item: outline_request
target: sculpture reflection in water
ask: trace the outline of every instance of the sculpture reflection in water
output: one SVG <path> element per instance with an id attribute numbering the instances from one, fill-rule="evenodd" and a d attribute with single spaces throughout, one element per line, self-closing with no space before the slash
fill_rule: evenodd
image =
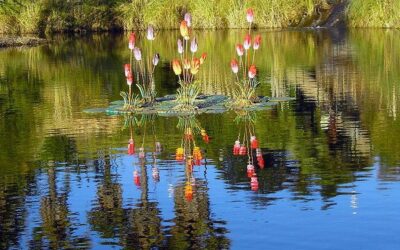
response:
<path id="1" fill-rule="evenodd" d="M 175 160 L 184 167 L 185 176 L 184 180 L 175 185 L 174 190 L 174 198 L 175 216 L 173 220 L 174 225 L 166 232 L 168 236 L 167 248 L 192 249 L 228 249 L 230 244 L 229 239 L 224 235 L 228 232 L 225 226 L 225 221 L 213 218 L 210 201 L 207 177 L 207 161 L 205 155 L 205 146 L 211 141 L 206 131 L 201 125 L 200 121 L 193 115 L 178 117 L 178 123 L 177 127 L 181 133 L 180 146 L 176 149 Z M 203 176 L 199 176 L 198 173 L 203 173 Z"/>
<path id="2" fill-rule="evenodd" d="M 242 111 L 237 113 L 235 120 L 238 125 L 239 129 L 237 140 L 235 142 L 233 148 L 233 156 L 247 156 L 247 175 L 250 179 L 251 189 L 254 191 L 258 191 L 259 186 L 258 179 L 255 166 L 257 166 L 261 169 L 265 168 L 265 164 L 261 149 L 259 146 L 259 142 L 256 136 L 255 127 L 256 114 L 254 112 Z"/>
<path id="3" fill-rule="evenodd" d="M 140 202 L 135 209 L 129 209 L 126 220 L 130 226 L 126 232 L 124 244 L 128 246 L 175 248 L 178 246 L 183 249 L 189 248 L 198 249 L 228 249 L 229 241 L 225 236 L 227 231 L 223 226 L 225 222 L 211 218 L 210 203 L 206 178 L 194 178 L 195 168 L 206 164 L 204 153 L 199 144 L 208 144 L 210 139 L 207 133 L 202 127 L 199 121 L 193 116 L 179 117 L 177 127 L 181 134 L 180 145 L 176 150 L 175 160 L 178 164 L 178 169 L 183 164 L 185 176 L 183 180 L 173 184 L 173 196 L 175 216 L 172 220 L 164 221 L 168 224 L 173 221 L 173 226 L 162 227 L 161 211 L 158 207 L 158 202 L 151 201 L 148 189 L 151 184 L 148 180 L 146 161 L 151 158 L 153 181 L 161 180 L 157 165 L 157 157 L 161 151 L 161 144 L 157 141 L 156 128 L 163 120 L 159 120 L 154 116 L 143 116 L 139 119 L 134 117 L 126 118 L 126 124 L 129 128 L 130 136 L 128 147 L 128 154 L 138 161 L 141 170 L 134 169 L 134 183 L 140 187 L 141 195 Z M 140 145 L 136 152 L 135 144 L 139 140 L 134 135 L 140 135 Z M 152 149 L 150 158 L 145 152 L 148 148 Z M 196 228 L 202 228 L 202 230 L 192 230 Z M 201 138 L 203 142 L 197 142 Z M 140 227 L 147 230 L 139 230 Z M 146 231 L 152 233 L 146 235 Z M 138 240 L 140 242 L 128 242 Z"/>
<path id="4" fill-rule="evenodd" d="M 208 144 L 210 139 L 205 129 L 202 128 L 200 123 L 193 115 L 178 117 L 178 123 L 177 128 L 184 132 L 183 134 L 180 147 L 177 148 L 175 156 L 176 160 L 180 162 L 184 162 L 185 168 L 186 177 L 185 190 L 185 196 L 187 201 L 191 201 L 193 198 L 194 189 L 195 185 L 195 179 L 193 176 L 193 166 L 201 166 L 203 158 L 203 153 L 198 144 L 196 143 L 197 137 L 201 136 L 204 143 Z"/>
<path id="5" fill-rule="evenodd" d="M 134 127 L 138 128 L 142 134 L 142 139 L 140 143 L 138 150 L 137 156 L 139 160 L 140 172 L 139 171 L 136 164 L 133 162 L 134 166 L 134 170 L 133 174 L 134 182 L 137 186 L 141 187 L 141 177 L 140 173 L 144 173 L 146 170 L 146 155 L 145 144 L 150 142 L 146 141 L 150 135 L 151 144 L 150 149 L 151 147 L 152 171 L 152 176 L 154 181 L 157 182 L 160 180 L 159 171 L 157 164 L 157 156 L 161 153 L 162 149 L 161 143 L 157 139 L 155 131 L 155 115 L 151 114 L 149 115 L 142 115 L 140 119 L 135 116 L 129 115 L 125 116 L 125 123 L 124 128 L 129 128 L 130 136 L 128 143 L 128 154 L 133 156 L 136 153 L 134 135 Z"/>

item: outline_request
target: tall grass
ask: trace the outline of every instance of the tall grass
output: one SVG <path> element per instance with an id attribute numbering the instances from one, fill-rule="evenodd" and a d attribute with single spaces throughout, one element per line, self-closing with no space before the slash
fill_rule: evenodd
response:
<path id="1" fill-rule="evenodd" d="M 179 21 L 187 10 L 192 13 L 194 25 L 197 29 L 240 28 L 248 28 L 243 15 L 247 8 L 252 7 L 256 15 L 256 22 L 259 28 L 276 27 L 285 27 L 303 25 L 309 25 L 321 16 L 316 15 L 317 5 L 327 10 L 332 6 L 327 3 L 346 1 L 342 0 L 330 1 L 324 0 L 188 0 L 70 0 L 22 0 L 18 1 L 7 1 L 0 5 L 0 33 L 29 33 L 75 31 L 97 31 L 117 29 L 130 30 L 145 29 L 149 23 L 160 29 L 174 29 L 178 27 Z M 400 27 L 400 0 L 350 0 L 347 12 L 349 26 L 360 27 Z"/>
<path id="2" fill-rule="evenodd" d="M 347 14 L 348 16 L 348 22 L 350 26 L 355 27 L 393 27 L 400 28 L 400 0 L 351 0 L 349 6 Z"/>
<path id="3" fill-rule="evenodd" d="M 30 2 L 32 3 L 27 3 L 21 10 L 19 14 L 20 15 L 16 15 L 16 21 L 19 25 L 19 31 L 22 33 L 34 33 L 38 31 L 41 20 L 42 10 L 43 12 L 43 6 L 40 4 L 36 4 L 38 3 Z"/>

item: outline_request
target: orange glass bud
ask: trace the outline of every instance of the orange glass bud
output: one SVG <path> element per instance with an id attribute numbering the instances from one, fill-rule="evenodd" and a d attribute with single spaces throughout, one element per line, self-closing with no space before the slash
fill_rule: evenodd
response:
<path id="1" fill-rule="evenodd" d="M 239 57 L 243 56 L 244 52 L 244 48 L 242 44 L 237 44 L 236 47 L 236 51 Z"/>
<path id="2" fill-rule="evenodd" d="M 183 60 L 183 68 L 187 70 L 190 69 L 191 63 L 190 65 L 190 60 L 186 58 L 186 59 Z"/>
<path id="3" fill-rule="evenodd" d="M 252 8 L 249 8 L 248 10 L 247 8 L 246 15 L 247 22 L 252 23 L 254 20 L 254 13 Z"/>
<path id="4" fill-rule="evenodd" d="M 184 149 L 181 147 L 176 149 L 176 154 L 179 155 L 183 155 L 184 153 Z"/>
<path id="5" fill-rule="evenodd" d="M 131 65 L 129 64 L 125 64 L 124 67 L 125 77 L 129 77 L 128 76 L 131 72 Z"/>
<path id="6" fill-rule="evenodd" d="M 131 72 L 129 72 L 127 78 L 126 77 L 127 83 L 130 87 L 131 86 L 133 82 L 133 76 Z"/>
<path id="7" fill-rule="evenodd" d="M 246 34 L 243 45 L 245 50 L 248 50 L 251 46 L 251 36 L 248 34 Z"/>
<path id="8" fill-rule="evenodd" d="M 135 154 L 135 145 L 133 139 L 131 139 L 129 140 L 128 149 L 128 154 L 131 155 Z"/>
<path id="9" fill-rule="evenodd" d="M 239 155 L 240 151 L 240 141 L 237 140 L 237 142 L 236 140 L 233 148 L 233 155 Z"/>
<path id="10" fill-rule="evenodd" d="M 186 21 L 183 20 L 180 25 L 180 32 L 182 36 L 185 40 L 189 40 L 190 36 L 189 38 L 189 29 Z"/>
<path id="11" fill-rule="evenodd" d="M 251 65 L 249 69 L 248 75 L 250 79 L 252 79 L 256 76 L 257 72 L 257 70 L 255 66 L 256 65 Z"/>
<path id="12" fill-rule="evenodd" d="M 176 75 L 180 75 L 182 72 L 182 70 L 179 60 L 175 59 L 172 62 L 172 64 L 173 70 Z"/>
<path id="13" fill-rule="evenodd" d="M 250 138 L 251 144 L 251 148 L 253 149 L 257 149 L 259 145 L 257 138 L 255 136 L 251 136 L 251 140 Z"/>
<path id="14" fill-rule="evenodd" d="M 202 155 L 201 151 L 199 147 L 194 147 L 193 152 L 193 158 L 196 160 L 200 160 L 202 159 Z"/>
<path id="15" fill-rule="evenodd" d="M 128 46 L 130 50 L 133 50 L 135 47 L 136 35 L 135 33 L 131 33 L 129 37 L 129 46 Z"/>
<path id="16" fill-rule="evenodd" d="M 247 165 L 247 174 L 249 178 L 255 173 L 255 169 L 253 165 L 252 164 L 248 164 L 250 165 Z"/>
<path id="17" fill-rule="evenodd" d="M 191 69 L 190 70 L 192 75 L 194 75 L 198 73 L 200 65 L 200 60 L 197 58 L 193 58 L 191 65 Z"/>
<path id="18" fill-rule="evenodd" d="M 193 190 L 192 186 L 190 182 L 186 182 L 185 187 L 184 191 L 185 190 L 184 194 L 185 192 L 185 197 L 187 201 L 192 201 L 193 197 Z"/>
<path id="19" fill-rule="evenodd" d="M 247 151 L 247 147 L 245 146 L 241 146 L 239 149 L 239 155 L 246 155 Z"/>
<path id="20" fill-rule="evenodd" d="M 251 182 L 250 180 L 251 186 L 251 190 L 256 191 L 258 191 L 259 185 L 257 175 L 254 173 L 251 177 Z"/>
<path id="21" fill-rule="evenodd" d="M 255 50 L 257 50 L 259 48 L 261 40 L 261 35 L 257 35 L 254 39 L 253 48 Z"/>
<path id="22" fill-rule="evenodd" d="M 200 64 L 203 64 L 207 57 L 207 53 L 203 52 L 205 53 L 202 53 L 200 60 Z"/>
<path id="23" fill-rule="evenodd" d="M 138 173 L 138 171 L 134 171 L 134 175 L 133 173 L 134 177 L 134 181 L 135 185 L 140 186 L 140 177 Z"/>
<path id="24" fill-rule="evenodd" d="M 232 70 L 234 74 L 237 74 L 239 70 L 239 68 L 238 63 L 236 59 L 232 59 L 230 65 Z"/>
<path id="25" fill-rule="evenodd" d="M 179 161 L 183 161 L 184 157 L 184 149 L 180 147 L 181 148 L 177 148 L 176 151 L 176 160 Z"/>

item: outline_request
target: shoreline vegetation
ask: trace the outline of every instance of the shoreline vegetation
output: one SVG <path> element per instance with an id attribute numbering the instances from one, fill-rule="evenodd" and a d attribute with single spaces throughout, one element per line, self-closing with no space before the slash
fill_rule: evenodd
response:
<path id="1" fill-rule="evenodd" d="M 315 27 L 335 25 L 338 20 L 343 21 L 348 27 L 369 27 L 400 28 L 400 1 L 396 0 L 253 0 L 246 1 L 238 0 L 84 0 L 18 0 L 2 0 L 0 4 L 0 34 L 38 34 L 66 32 L 77 32 L 77 33 L 106 31 L 145 30 L 149 24 L 158 29 L 175 29 L 184 13 L 191 11 L 195 21 L 194 26 L 200 29 L 247 28 L 247 24 L 240 17 L 248 7 L 252 7 L 257 17 L 257 28 Z"/>

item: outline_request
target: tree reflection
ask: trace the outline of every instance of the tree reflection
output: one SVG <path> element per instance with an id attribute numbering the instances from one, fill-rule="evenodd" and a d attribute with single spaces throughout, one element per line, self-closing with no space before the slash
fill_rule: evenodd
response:
<path id="1" fill-rule="evenodd" d="M 24 230 L 27 218 L 26 197 L 35 188 L 34 181 L 34 175 L 33 170 L 25 173 L 19 173 L 18 175 L 7 178 L 1 179 L 0 184 L 0 249 L 18 248 L 22 247 L 19 241 L 21 234 Z"/>
<path id="2" fill-rule="evenodd" d="M 57 177 L 57 161 L 64 161 L 72 157 L 76 153 L 73 140 L 64 135 L 56 135 L 45 139 L 44 155 L 49 159 L 47 168 L 47 181 L 48 193 L 41 198 L 40 207 L 41 226 L 34 229 L 32 240 L 30 243 L 32 248 L 48 248 L 53 249 L 70 248 L 79 244 L 83 248 L 88 247 L 89 238 L 74 235 L 75 229 L 71 220 L 72 216 L 69 208 L 68 199 L 70 191 L 70 173 L 67 171 L 64 172 L 62 177 Z M 53 145 L 49 149 L 45 145 Z M 63 182 L 60 188 L 61 180 Z"/>

